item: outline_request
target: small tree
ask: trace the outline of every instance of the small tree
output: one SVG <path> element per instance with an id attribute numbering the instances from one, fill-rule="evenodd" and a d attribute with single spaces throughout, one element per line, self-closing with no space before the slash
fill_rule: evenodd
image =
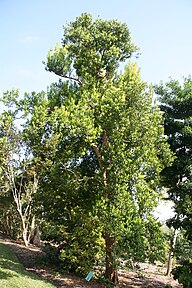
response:
<path id="1" fill-rule="evenodd" d="M 0 144 L 1 150 L 0 155 L 1 171 L 1 195 L 4 196 L 11 192 L 20 220 L 23 238 L 25 245 L 28 245 L 34 229 L 35 205 L 34 198 L 37 192 L 40 178 L 45 170 L 49 167 L 52 158 L 48 157 L 47 153 L 52 153 L 54 149 L 53 141 L 49 138 L 45 139 L 46 134 L 45 129 L 46 123 L 47 108 L 47 104 L 44 93 L 27 95 L 21 100 L 18 99 L 19 96 L 18 91 L 13 90 L 6 92 L 1 100 L 5 107 L 0 116 Z M 39 137 L 38 139 L 38 133 L 42 138 L 44 135 L 44 144 Z M 48 142 L 50 142 L 52 141 L 48 149 Z M 36 122 L 33 120 L 38 119 Z"/>
<path id="2" fill-rule="evenodd" d="M 29 162 L 27 159 L 27 153 L 26 148 L 23 144 L 22 135 L 18 128 L 15 121 L 19 118 L 17 108 L 13 109 L 13 106 L 17 105 L 18 91 L 12 91 L 4 94 L 2 101 L 7 108 L 7 110 L 1 113 L 1 143 L 0 141 L 1 149 L 1 171 L 2 185 L 1 187 L 4 192 L 11 191 L 14 202 L 21 221 L 23 239 L 26 246 L 28 245 L 30 236 L 29 229 L 30 222 L 32 215 L 31 205 L 32 201 L 31 195 L 36 192 L 38 182 L 38 178 L 36 174 L 32 172 L 29 177 L 30 167 Z"/>

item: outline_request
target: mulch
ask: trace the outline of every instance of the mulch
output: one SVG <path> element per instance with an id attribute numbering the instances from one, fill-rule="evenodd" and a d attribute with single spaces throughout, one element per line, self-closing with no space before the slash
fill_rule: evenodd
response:
<path id="1" fill-rule="evenodd" d="M 97 280 L 93 279 L 89 282 L 82 278 L 74 275 L 68 274 L 59 274 L 54 266 L 40 264 L 39 259 L 44 253 L 41 248 L 31 245 L 27 247 L 21 242 L 14 241 L 7 239 L 1 237 L 1 241 L 7 245 L 16 255 L 18 259 L 28 271 L 32 272 L 38 275 L 42 278 L 49 281 L 58 288 L 86 288 L 90 287 L 95 288 L 103 288 L 107 287 L 105 283 L 96 281 Z M 140 264 L 140 271 L 122 271 L 124 270 L 119 271 L 119 287 L 138 288 L 182 288 L 182 285 L 179 285 L 177 281 L 173 280 L 173 278 L 165 276 L 165 267 L 159 267 L 156 265 Z"/>

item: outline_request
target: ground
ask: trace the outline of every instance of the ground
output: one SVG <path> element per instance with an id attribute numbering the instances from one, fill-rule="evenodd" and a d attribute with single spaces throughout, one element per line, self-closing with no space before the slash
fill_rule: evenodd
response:
<path id="1" fill-rule="evenodd" d="M 20 242 L 11 241 L 7 239 L 3 239 L 4 243 L 10 247 L 27 270 L 35 273 L 39 275 L 43 278 L 51 282 L 58 288 L 86 288 L 90 287 L 95 288 L 103 288 L 108 287 L 103 283 L 99 283 L 93 279 L 89 282 L 88 282 L 83 278 L 72 275 L 66 274 L 58 274 L 54 267 L 39 265 L 37 260 L 44 252 L 39 248 L 31 245 L 28 247 L 26 247 Z M 155 265 L 143 264 L 139 264 L 140 268 L 138 272 L 130 271 L 123 272 L 123 270 L 119 272 L 119 287 L 140 288 L 181 288 L 182 286 L 178 284 L 178 282 L 174 281 L 172 277 L 165 276 L 166 268 L 161 266 Z"/>

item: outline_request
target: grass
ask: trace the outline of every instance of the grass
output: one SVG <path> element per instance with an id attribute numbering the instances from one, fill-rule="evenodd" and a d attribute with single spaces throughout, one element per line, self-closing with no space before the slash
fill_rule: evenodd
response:
<path id="1" fill-rule="evenodd" d="M 4 244 L 0 242 L 0 287 L 5 288 L 33 288 L 31 287 L 40 288 L 56 288 L 53 285 L 45 281 L 44 281 L 34 274 L 32 273 L 27 272 L 24 268 L 22 264 L 20 264 L 17 258 L 11 250 Z"/>

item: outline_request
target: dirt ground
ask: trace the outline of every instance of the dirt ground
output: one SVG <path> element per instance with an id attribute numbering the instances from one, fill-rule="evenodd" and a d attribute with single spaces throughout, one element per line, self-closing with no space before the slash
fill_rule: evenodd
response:
<path id="1" fill-rule="evenodd" d="M 103 288 L 107 287 L 106 284 L 100 282 L 100 283 L 93 279 L 89 283 L 83 278 L 68 274 L 58 274 L 54 268 L 49 266 L 43 266 L 38 263 L 37 259 L 44 253 L 40 248 L 30 245 L 29 247 L 25 247 L 22 243 L 18 242 L 14 242 L 9 240 L 1 239 L 4 243 L 10 247 L 27 270 L 37 274 L 43 278 L 51 282 L 58 288 L 86 288 L 90 287 L 95 288 Z M 166 268 L 159 266 L 155 265 L 143 264 L 139 264 L 140 267 L 139 272 L 119 270 L 119 287 L 126 288 L 124 287 L 135 288 L 182 288 L 182 285 L 179 285 L 177 281 L 173 280 L 173 278 L 165 276 Z"/>

